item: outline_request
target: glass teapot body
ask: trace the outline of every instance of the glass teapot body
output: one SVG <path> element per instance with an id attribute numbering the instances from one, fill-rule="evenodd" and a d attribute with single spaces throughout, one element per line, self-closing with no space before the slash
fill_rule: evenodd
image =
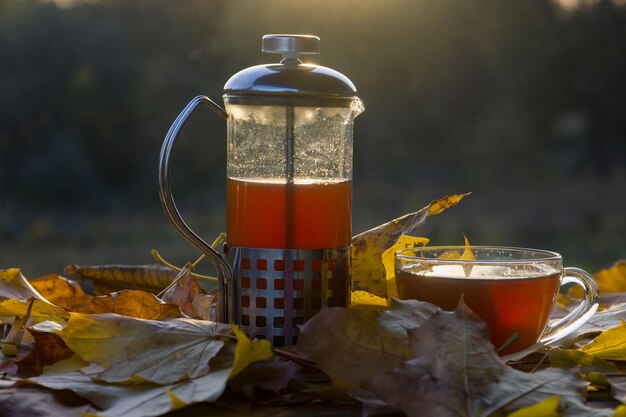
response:
<path id="1" fill-rule="evenodd" d="M 232 247 L 302 249 L 342 248 L 350 245 L 351 235 L 353 122 L 356 111 L 351 107 L 277 106 L 229 104 L 226 98 L 226 110 L 229 115 L 227 133 L 227 242 Z"/>
<path id="2" fill-rule="evenodd" d="M 300 326 L 324 306 L 345 306 L 349 302 L 352 199 L 352 151 L 354 118 L 364 110 L 353 83 L 343 75 L 326 67 L 302 64 L 298 57 L 304 53 L 319 53 L 319 38 L 305 35 L 266 35 L 263 39 L 263 52 L 284 54 L 280 64 L 260 65 L 242 70 L 229 79 L 224 88 L 225 110 L 203 95 L 194 98 L 180 114 L 168 132 L 161 151 L 159 170 L 160 196 L 167 216 L 179 233 L 213 262 L 218 276 L 218 321 L 238 324 L 252 337 L 268 338 L 276 347 L 296 343 Z M 200 105 L 207 107 L 227 121 L 227 243 L 222 252 L 208 244 L 187 226 L 175 205 L 170 184 L 171 152 L 174 144 L 188 119 Z"/>

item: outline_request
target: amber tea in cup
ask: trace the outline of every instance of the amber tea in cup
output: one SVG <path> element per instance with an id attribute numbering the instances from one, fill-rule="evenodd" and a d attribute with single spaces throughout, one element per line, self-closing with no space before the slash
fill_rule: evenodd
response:
<path id="1" fill-rule="evenodd" d="M 467 306 L 487 323 L 491 340 L 496 348 L 503 346 L 507 341 L 516 340 L 500 354 L 509 354 L 526 348 L 540 341 L 546 344 L 559 340 L 579 327 L 593 315 L 598 307 L 597 285 L 589 274 L 577 268 L 563 268 L 561 255 L 553 252 L 533 249 L 497 247 L 472 247 L 474 259 L 459 259 L 464 247 L 421 247 L 397 251 L 395 255 L 395 273 L 399 299 L 415 299 L 432 303 L 446 310 L 454 310 L 462 296 Z M 548 323 L 561 286 L 576 283 L 584 288 L 584 295 L 581 305 L 565 317 L 550 325 Z"/>

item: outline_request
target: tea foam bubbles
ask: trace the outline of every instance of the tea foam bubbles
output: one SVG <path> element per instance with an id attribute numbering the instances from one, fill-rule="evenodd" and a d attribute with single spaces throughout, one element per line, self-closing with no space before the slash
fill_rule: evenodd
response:
<path id="1" fill-rule="evenodd" d="M 416 264 L 410 265 L 406 265 L 403 269 L 408 272 L 426 277 L 449 278 L 455 278 L 459 279 L 466 278 L 491 280 L 495 280 L 504 278 L 509 279 L 521 279 L 536 278 L 556 273 L 557 271 L 544 265 L 535 265 L 531 268 L 520 269 L 507 265 L 479 264 L 468 263 L 466 264 L 456 264 L 434 265 L 426 269 Z"/>

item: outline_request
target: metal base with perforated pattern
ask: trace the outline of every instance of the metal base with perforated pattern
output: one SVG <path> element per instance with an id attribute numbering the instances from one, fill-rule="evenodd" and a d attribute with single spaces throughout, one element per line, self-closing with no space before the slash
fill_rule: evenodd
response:
<path id="1" fill-rule="evenodd" d="M 230 290 L 229 316 L 235 323 L 239 324 L 249 336 L 268 339 L 276 346 L 296 344 L 299 331 L 298 327 L 312 317 L 324 306 L 344 306 L 348 304 L 349 290 L 350 248 L 310 250 L 241 248 L 234 247 L 228 251 L 228 259 L 233 267 L 234 285 Z"/>

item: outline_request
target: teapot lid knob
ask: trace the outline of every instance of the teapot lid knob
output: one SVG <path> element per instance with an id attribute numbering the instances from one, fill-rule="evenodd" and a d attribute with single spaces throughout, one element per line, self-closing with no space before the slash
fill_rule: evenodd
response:
<path id="1" fill-rule="evenodd" d="M 262 51 L 268 53 L 280 53 L 283 55 L 283 59 L 298 59 L 300 54 L 320 54 L 320 37 L 309 35 L 285 34 L 268 34 L 263 36 L 262 41 Z"/>

